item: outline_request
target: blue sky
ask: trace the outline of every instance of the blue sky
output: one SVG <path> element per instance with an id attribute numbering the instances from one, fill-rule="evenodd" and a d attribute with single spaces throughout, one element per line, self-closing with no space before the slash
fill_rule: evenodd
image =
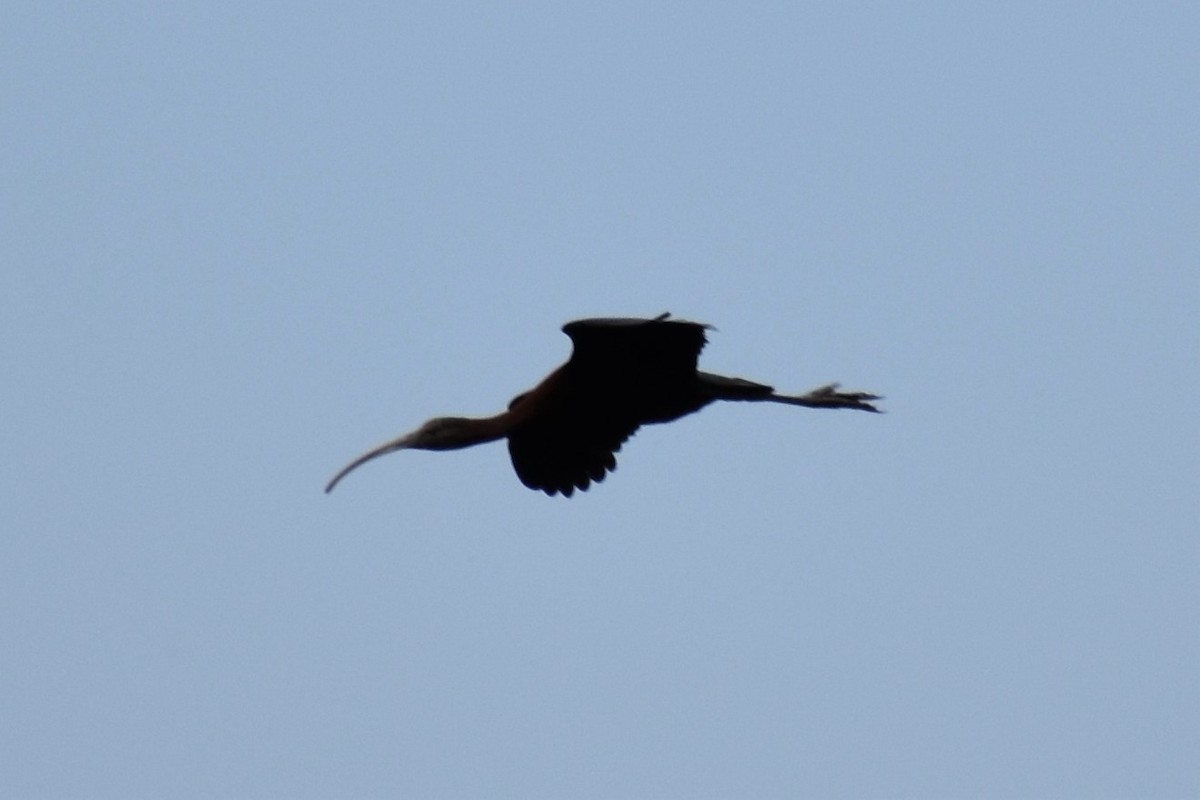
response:
<path id="1" fill-rule="evenodd" d="M 104 797 L 1180 797 L 1200 794 L 1200 423 L 1200 140 L 1196 9 L 1169 3 L 852 4 L 246 4 L 11 3 L 0 26 L 2 434 L 0 526 L 0 793 L 13 798 Z M 569 355 L 560 325 L 573 318 L 666 312 L 716 324 L 703 366 L 800 392 L 832 379 L 887 395 L 886 416 L 733 405 L 637 433 L 606 483 L 568 501 L 525 490 L 498 444 L 455 453 L 401 453 L 367 466 L 326 497 L 321 486 L 347 458 L 436 414 L 493 414 Z"/>

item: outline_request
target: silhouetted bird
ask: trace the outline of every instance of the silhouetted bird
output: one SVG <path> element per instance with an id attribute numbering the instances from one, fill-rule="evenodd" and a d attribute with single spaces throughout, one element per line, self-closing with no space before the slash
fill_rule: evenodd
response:
<path id="1" fill-rule="evenodd" d="M 568 323 L 562 329 L 574 342 L 572 357 L 535 387 L 513 399 L 505 412 L 486 418 L 441 417 L 430 420 L 415 431 L 366 452 L 338 472 L 325 488 L 328 493 L 348 473 L 367 461 L 400 449 L 449 450 L 506 438 L 515 473 L 527 487 L 569 497 L 575 489 L 584 490 L 616 467 L 615 454 L 640 425 L 668 422 L 694 412 L 717 400 L 770 402 L 817 408 L 847 408 L 878 412 L 872 401 L 881 398 L 871 393 L 838 391 L 838 384 L 829 384 L 799 396 L 776 394 L 772 387 L 755 382 L 697 371 L 697 358 L 706 341 L 704 324 L 672 319 L 666 313 L 654 319 L 586 319 Z"/>

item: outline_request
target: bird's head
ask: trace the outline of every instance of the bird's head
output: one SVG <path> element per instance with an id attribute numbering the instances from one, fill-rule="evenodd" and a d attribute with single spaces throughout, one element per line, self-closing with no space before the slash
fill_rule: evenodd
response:
<path id="1" fill-rule="evenodd" d="M 333 477 L 324 490 L 328 494 L 342 478 L 359 466 L 378 457 L 403 449 L 440 450 L 458 449 L 498 438 L 489 425 L 491 421 L 459 417 L 437 417 L 428 421 L 415 430 L 370 450 L 350 462 Z"/>
<path id="2" fill-rule="evenodd" d="M 396 449 L 448 450 L 462 448 L 478 442 L 474 434 L 474 429 L 479 424 L 477 420 L 460 417 L 437 417 L 427 421 L 417 429 L 392 443 L 397 445 Z"/>

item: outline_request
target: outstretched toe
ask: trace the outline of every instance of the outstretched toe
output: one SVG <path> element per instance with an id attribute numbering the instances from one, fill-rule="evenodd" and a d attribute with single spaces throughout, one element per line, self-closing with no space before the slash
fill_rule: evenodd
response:
<path id="1" fill-rule="evenodd" d="M 840 384 L 836 383 L 831 383 L 809 392 L 805 397 L 815 405 L 831 408 L 849 408 L 868 411 L 881 414 L 882 410 L 873 405 L 870 401 L 881 400 L 881 396 L 866 392 L 844 392 L 838 391 Z"/>

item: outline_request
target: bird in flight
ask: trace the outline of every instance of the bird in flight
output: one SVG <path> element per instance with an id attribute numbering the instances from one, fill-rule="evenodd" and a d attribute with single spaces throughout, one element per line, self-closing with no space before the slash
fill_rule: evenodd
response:
<path id="1" fill-rule="evenodd" d="M 668 313 L 652 319 L 586 319 L 569 322 L 562 329 L 573 341 L 572 357 L 532 389 L 514 398 L 505 412 L 486 418 L 440 417 L 429 420 L 417 430 L 376 447 L 351 461 L 332 478 L 324 490 L 327 494 L 350 472 L 367 461 L 402 449 L 453 450 L 506 438 L 513 467 L 524 486 L 569 498 L 576 489 L 583 491 L 616 468 L 615 453 L 641 425 L 674 421 L 719 400 L 769 402 L 816 408 L 848 408 L 878 413 L 871 401 L 882 398 L 865 392 L 841 392 L 835 382 L 801 395 L 778 395 L 770 385 L 698 371 L 697 362 L 709 325 L 670 318 Z"/>

